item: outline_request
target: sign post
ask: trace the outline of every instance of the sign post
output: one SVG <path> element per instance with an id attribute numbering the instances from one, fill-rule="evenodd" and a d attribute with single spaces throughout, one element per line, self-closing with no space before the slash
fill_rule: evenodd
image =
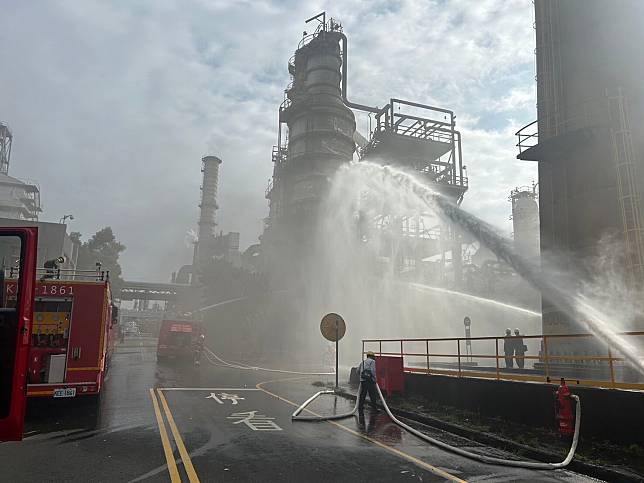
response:
<path id="1" fill-rule="evenodd" d="M 335 389 L 337 390 L 339 386 L 339 381 L 338 377 L 339 369 L 339 359 L 338 342 L 346 334 L 346 326 L 345 322 L 341 316 L 335 313 L 329 313 L 322 318 L 320 329 L 324 338 L 332 342 L 335 342 Z"/>
<path id="2" fill-rule="evenodd" d="M 467 361 L 472 363 L 472 354 L 471 331 L 470 329 L 471 325 L 471 319 L 467 315 L 464 319 L 465 332 L 466 342 L 466 347 Z"/>

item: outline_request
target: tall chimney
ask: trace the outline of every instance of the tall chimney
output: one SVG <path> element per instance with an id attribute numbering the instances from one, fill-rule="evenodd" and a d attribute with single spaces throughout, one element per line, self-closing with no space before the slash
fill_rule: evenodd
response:
<path id="1" fill-rule="evenodd" d="M 201 191 L 200 215 L 198 225 L 198 237 L 194 254 L 193 265 L 198 267 L 202 266 L 210 260 L 214 254 L 215 214 L 218 207 L 216 200 L 217 196 L 219 167 L 222 162 L 222 160 L 214 156 L 206 156 L 202 158 L 202 166 L 203 180 Z"/>

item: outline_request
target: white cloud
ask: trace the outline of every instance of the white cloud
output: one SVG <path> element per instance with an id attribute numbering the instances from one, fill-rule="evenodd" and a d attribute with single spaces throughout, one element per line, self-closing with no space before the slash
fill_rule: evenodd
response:
<path id="1" fill-rule="evenodd" d="M 286 65 L 304 29 L 312 30 L 303 20 L 324 9 L 342 22 L 349 39 L 349 95 L 356 102 L 381 105 L 394 96 L 454 109 L 462 132 L 471 188 L 463 204 L 492 222 L 507 226 L 509 188 L 530 182 L 535 176 L 534 165 L 516 161 L 513 131 L 534 118 L 534 41 L 532 4 L 529 0 L 429 1 L 318 1 L 315 5 L 281 1 L 166 0 L 158 2 L 16 2 L 4 8 L 0 23 L 2 86 L 0 90 L 0 117 L 14 128 L 14 147 L 11 174 L 40 180 L 46 210 L 44 219 L 56 220 L 70 211 L 76 218 L 71 227 L 88 235 L 109 224 L 128 248 L 123 258 L 125 275 L 132 278 L 165 279 L 178 265 L 191 259 L 184 242 L 185 232 L 196 224 L 200 178 L 200 157 L 207 152 L 222 157 L 218 222 L 224 231 L 241 231 L 244 246 L 255 241 L 267 212 L 264 189 L 271 172 L 270 153 L 276 137 L 277 109 L 289 80 Z"/>

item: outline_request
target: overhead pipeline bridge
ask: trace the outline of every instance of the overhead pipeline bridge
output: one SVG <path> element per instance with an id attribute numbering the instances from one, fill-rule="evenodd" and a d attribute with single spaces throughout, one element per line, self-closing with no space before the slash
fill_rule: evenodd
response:
<path id="1" fill-rule="evenodd" d="M 125 281 L 121 291 L 121 300 L 143 300 L 166 301 L 172 302 L 177 300 L 177 298 L 187 293 L 192 285 L 186 284 L 151 282 Z"/>

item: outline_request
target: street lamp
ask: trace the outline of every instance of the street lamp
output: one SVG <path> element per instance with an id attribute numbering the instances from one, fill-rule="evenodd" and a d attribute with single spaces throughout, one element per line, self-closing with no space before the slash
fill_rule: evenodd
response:
<path id="1" fill-rule="evenodd" d="M 62 224 L 66 224 L 65 223 L 68 218 L 70 221 L 74 220 L 74 216 L 71 214 L 66 214 L 68 215 L 64 215 L 60 220 L 60 223 Z"/>

